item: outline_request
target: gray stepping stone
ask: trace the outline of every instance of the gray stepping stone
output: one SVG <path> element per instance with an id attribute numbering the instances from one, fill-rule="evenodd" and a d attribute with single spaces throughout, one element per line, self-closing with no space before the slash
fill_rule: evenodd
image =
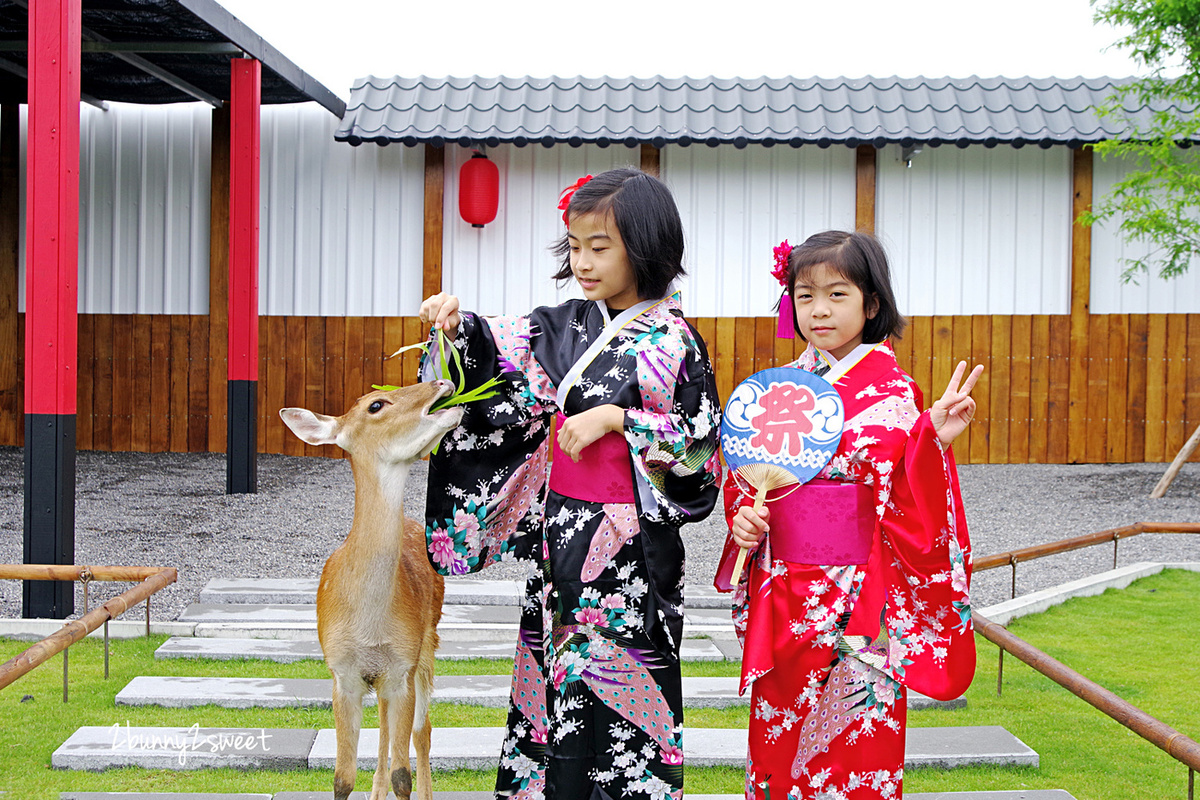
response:
<path id="1" fill-rule="evenodd" d="M 155 659 L 182 658 L 208 658 L 218 660 L 258 659 L 286 663 L 302 660 L 323 660 L 323 655 L 319 643 L 314 639 L 301 640 L 211 636 L 171 637 L 155 651 Z M 443 638 L 436 655 L 437 660 L 464 660 L 473 658 L 512 661 L 515 651 L 515 633 L 507 633 L 503 641 L 473 641 Z M 741 654 L 730 660 L 712 638 L 684 639 L 681 645 L 681 658 L 686 661 L 711 661 L 738 660 Z"/>
<path id="2" fill-rule="evenodd" d="M 60 794 L 60 800 L 106 800 L 118 798 L 125 800 L 272 800 L 270 794 L 226 794 L 65 792 Z M 953 792 L 906 794 L 907 800 L 1075 800 L 1074 796 L 1062 790 L 1024 790 L 1017 791 Z M 433 794 L 434 800 L 493 800 L 493 792 L 435 792 Z M 282 792 L 274 795 L 273 800 L 328 800 L 333 796 L 331 792 Z M 743 795 L 704 795 L 688 794 L 688 800 L 740 800 Z M 350 800 L 367 800 L 367 792 L 354 792 L 349 795 Z"/>
<path id="3" fill-rule="evenodd" d="M 210 704 L 222 707 L 243 709 L 254 708 L 331 707 L 332 681 L 328 679 L 285 679 L 206 677 L 171 677 L 139 676 L 132 679 L 114 698 L 117 706 L 155 706 L 173 708 L 188 708 Z M 371 692 L 363 702 L 368 705 L 375 705 L 375 697 Z"/>
<path id="4" fill-rule="evenodd" d="M 906 768 L 930 766 L 946 769 L 962 766 L 984 764 L 1002 766 L 1039 766 L 1038 754 L 1001 726 L 971 726 L 969 727 L 909 728 L 907 732 L 905 763 Z"/>
<path id="5" fill-rule="evenodd" d="M 129 766 L 160 769 L 187 770 L 216 767 L 283 770 L 306 768 L 317 731 L 286 729 L 172 727 L 137 727 L 113 725 L 81 727 L 53 752 L 51 764 L 54 768 L 96 771 Z"/>
<path id="6" fill-rule="evenodd" d="M 910 800 L 1075 800 L 1074 796 L 1063 790 L 1020 790 L 1016 791 L 988 791 L 921 793 L 915 794 L 905 793 L 905 799 Z"/>
<path id="7" fill-rule="evenodd" d="M 493 800 L 494 792 L 473 792 L 469 791 L 453 792 L 438 792 L 433 793 L 434 800 Z M 274 795 L 274 800 L 331 800 L 332 793 L 310 792 L 285 792 Z M 741 800 L 743 795 L 705 795 L 687 794 L 688 800 Z M 349 795 L 350 800 L 367 800 L 367 792 L 354 792 Z"/>
<path id="8" fill-rule="evenodd" d="M 171 637 L 155 651 L 155 659 L 182 658 L 205 658 L 217 660 L 237 660 L 253 658 L 282 663 L 289 663 L 302 660 L 322 660 L 323 656 L 319 643 L 314 640 L 302 641 L 271 639 L 236 639 L 213 637 Z"/>
<path id="9" fill-rule="evenodd" d="M 199 594 L 198 601 L 203 604 L 233 603 L 238 604 L 315 604 L 319 578 L 305 579 L 210 579 Z"/>
<path id="10" fill-rule="evenodd" d="M 331 707 L 332 680 L 326 679 L 276 679 L 221 677 L 173 677 L 137 676 L 115 696 L 116 705 L 140 706 L 145 705 L 179 708 L 210 704 L 232 708 Z M 511 680 L 509 675 L 479 675 L 475 676 L 435 676 L 434 701 L 489 707 L 507 707 Z M 746 706 L 750 700 L 737 694 L 738 679 L 733 677 L 684 677 L 681 681 L 686 708 Z M 945 704 L 914 692 L 909 692 L 909 708 L 953 708 L 966 705 L 963 697 Z M 374 694 L 369 694 L 365 701 L 369 706 L 375 703 Z"/>
<path id="11" fill-rule="evenodd" d="M 511 661 L 515 654 L 515 634 L 505 642 L 483 641 L 464 641 L 442 638 L 436 656 L 440 660 L 464 660 L 474 658 Z M 730 660 L 711 638 L 686 638 L 681 642 L 680 653 L 682 661 L 711 662 Z M 737 657 L 731 660 L 740 660 L 740 648 Z"/>
<path id="12" fill-rule="evenodd" d="M 312 638 L 316 630 L 316 604 L 284 603 L 270 604 L 196 603 L 188 606 L 178 617 L 177 622 L 196 625 L 196 636 L 238 632 L 256 632 L 263 638 Z M 514 638 L 520 619 L 520 609 L 516 606 L 449 604 L 444 606 L 438 629 L 443 638 L 468 638 L 473 641 L 483 638 Z M 705 634 L 714 632 L 732 635 L 734 631 L 728 611 L 717 609 L 689 610 L 685 616 L 685 635 Z"/>
<path id="13" fill-rule="evenodd" d="M 236 578 L 232 579 L 211 579 L 201 591 L 198 600 L 202 604 L 228 603 L 271 604 L 314 604 L 319 578 L 287 579 Z M 463 578 L 448 578 L 445 583 L 445 604 L 498 605 L 520 606 L 523 602 L 525 582 L 516 580 L 494 580 Z M 729 609 L 732 595 L 719 593 L 710 585 L 697 584 L 685 587 L 685 605 L 688 609 L 711 608 Z"/>
<path id="14" fill-rule="evenodd" d="M 974 765 L 1038 766 L 1038 754 L 1006 730 L 995 725 L 941 728 L 909 728 L 907 732 L 905 767 L 934 766 L 945 768 Z M 503 728 L 434 728 L 430 760 L 436 769 L 488 769 L 497 763 L 504 733 Z M 692 766 L 744 766 L 748 735 L 744 729 L 719 729 L 689 728 L 684 738 L 685 762 Z M 331 728 L 318 731 L 308 762 L 311 768 L 332 768 L 336 754 L 336 734 Z M 360 769 L 374 770 L 376 764 L 379 729 L 363 729 L 359 740 L 358 763 Z"/>
<path id="15" fill-rule="evenodd" d="M 234 794 L 218 793 L 135 793 L 81 792 L 64 792 L 59 794 L 59 800 L 115 800 L 119 798 L 123 800 L 272 800 L 272 794 L 256 794 L 238 793 Z"/>

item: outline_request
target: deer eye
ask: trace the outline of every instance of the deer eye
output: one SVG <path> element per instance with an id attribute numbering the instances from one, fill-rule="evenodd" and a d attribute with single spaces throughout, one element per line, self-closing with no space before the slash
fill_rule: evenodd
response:
<path id="1" fill-rule="evenodd" d="M 368 408 L 368 413 L 374 414 L 381 410 L 385 405 L 382 400 L 376 400 L 371 403 Z"/>

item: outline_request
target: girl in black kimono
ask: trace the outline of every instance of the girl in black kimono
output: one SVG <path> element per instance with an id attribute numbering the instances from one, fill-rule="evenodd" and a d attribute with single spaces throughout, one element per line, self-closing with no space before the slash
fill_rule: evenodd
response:
<path id="1" fill-rule="evenodd" d="M 466 574 L 500 560 L 529 559 L 537 569 L 528 581 L 496 796 L 569 800 L 682 797 L 683 726 L 679 650 L 682 631 L 683 547 L 678 528 L 707 516 L 717 501 L 719 402 L 705 345 L 683 316 L 672 282 L 682 272 L 683 230 L 672 195 L 657 178 L 626 168 L 579 180 L 560 202 L 568 232 L 555 248 L 563 263 L 555 278 L 577 280 L 586 299 L 536 309 L 529 315 L 485 318 L 460 311 L 457 297 L 441 293 L 424 301 L 421 319 L 448 334 L 462 357 L 467 387 L 501 374 L 506 380 L 500 395 L 468 406 L 462 423 L 431 458 L 426 522 L 431 561 L 443 575 Z M 433 378 L 436 347 L 423 372 Z"/>

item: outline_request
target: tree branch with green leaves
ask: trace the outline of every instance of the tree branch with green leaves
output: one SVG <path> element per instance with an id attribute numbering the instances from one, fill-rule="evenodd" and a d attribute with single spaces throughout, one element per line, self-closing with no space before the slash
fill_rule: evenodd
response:
<path id="1" fill-rule="evenodd" d="M 1114 45 L 1128 50 L 1149 73 L 1117 88 L 1110 102 L 1096 109 L 1102 117 L 1127 124 L 1123 136 L 1096 143 L 1094 151 L 1104 159 L 1120 160 L 1130 168 L 1124 178 L 1115 183 L 1110 192 L 1079 218 L 1086 225 L 1112 221 L 1126 241 L 1147 245 L 1145 256 L 1124 258 L 1123 280 L 1135 282 L 1140 274 L 1155 274 L 1167 279 L 1184 273 L 1200 254 L 1200 155 L 1188 145 L 1200 143 L 1200 26 L 1200 0 L 1094 0 L 1096 23 L 1109 23 L 1124 33 Z M 1150 115 L 1134 113 L 1150 107 Z"/>

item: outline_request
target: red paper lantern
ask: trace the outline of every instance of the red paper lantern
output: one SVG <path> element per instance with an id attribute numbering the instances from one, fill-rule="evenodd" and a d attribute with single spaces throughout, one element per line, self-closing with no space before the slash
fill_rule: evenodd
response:
<path id="1" fill-rule="evenodd" d="M 477 151 L 472 158 L 463 163 L 459 177 L 459 208 L 461 217 L 474 227 L 480 228 L 495 219 L 498 207 L 499 187 L 499 172 L 497 166 L 484 155 Z"/>

